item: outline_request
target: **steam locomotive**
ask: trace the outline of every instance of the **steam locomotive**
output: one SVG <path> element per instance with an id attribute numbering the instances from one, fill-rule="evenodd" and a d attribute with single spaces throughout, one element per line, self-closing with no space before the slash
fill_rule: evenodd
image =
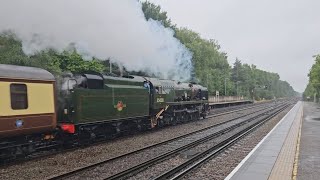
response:
<path id="1" fill-rule="evenodd" d="M 209 111 L 208 96 L 208 89 L 198 84 L 180 82 L 140 76 L 120 76 L 106 75 L 94 72 L 87 73 L 69 74 L 56 78 L 46 70 L 32 67 L 26 67 L 0 64 L 0 155 L 0 159 L 10 156 L 26 155 L 38 150 L 59 144 L 67 144 L 84 143 L 81 141 L 90 141 L 114 136 L 129 131 L 150 129 L 197 119 L 205 118 Z"/>

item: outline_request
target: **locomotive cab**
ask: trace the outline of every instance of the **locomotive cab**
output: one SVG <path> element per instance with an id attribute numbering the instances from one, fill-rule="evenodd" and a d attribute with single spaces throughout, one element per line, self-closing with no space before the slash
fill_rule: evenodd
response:
<path id="1" fill-rule="evenodd" d="M 131 128 L 136 127 L 140 121 L 147 121 L 149 113 L 149 92 L 144 85 L 145 80 L 141 77 L 125 76 L 127 77 L 112 76 L 108 76 L 92 72 L 91 73 L 71 75 L 68 79 L 67 77 L 62 84 L 68 84 L 61 91 L 60 95 L 59 110 L 58 126 L 67 134 L 73 134 L 80 137 L 83 139 L 95 139 L 102 138 L 122 132 L 127 131 Z M 74 86 L 72 82 L 77 82 Z"/>
<path id="2" fill-rule="evenodd" d="M 144 77 L 145 79 L 145 83 L 147 83 L 149 84 L 150 100 L 150 107 L 151 109 L 155 109 L 157 110 L 165 107 L 166 106 L 165 101 L 166 103 L 166 92 L 165 92 L 163 87 L 159 79 L 154 78 Z"/>

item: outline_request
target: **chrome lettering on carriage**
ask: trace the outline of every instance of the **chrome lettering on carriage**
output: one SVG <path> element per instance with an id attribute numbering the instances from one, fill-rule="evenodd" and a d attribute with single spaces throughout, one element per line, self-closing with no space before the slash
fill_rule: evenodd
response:
<path id="1" fill-rule="evenodd" d="M 163 103 L 164 102 L 164 98 L 157 98 L 157 103 Z"/>

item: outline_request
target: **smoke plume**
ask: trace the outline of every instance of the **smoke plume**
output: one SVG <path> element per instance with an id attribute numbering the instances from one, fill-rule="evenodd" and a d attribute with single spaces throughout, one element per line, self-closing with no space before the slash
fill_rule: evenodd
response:
<path id="1" fill-rule="evenodd" d="M 96 57 L 101 59 L 105 59 L 109 58 L 122 64 L 129 70 L 133 70 L 137 71 L 146 69 L 156 74 L 160 73 L 168 78 L 169 74 L 177 79 L 186 79 L 190 77 L 191 63 L 192 54 L 177 39 L 173 37 L 174 33 L 172 30 L 164 27 L 159 22 L 152 20 L 146 21 L 139 2 L 135 0 L 30 0 L 26 1 L 22 0 L 0 0 L 0 31 L 11 30 L 22 40 L 24 52 L 30 55 L 44 49 L 51 48 L 61 51 L 67 47 L 70 43 L 74 43 L 78 51 L 86 57 Z"/>

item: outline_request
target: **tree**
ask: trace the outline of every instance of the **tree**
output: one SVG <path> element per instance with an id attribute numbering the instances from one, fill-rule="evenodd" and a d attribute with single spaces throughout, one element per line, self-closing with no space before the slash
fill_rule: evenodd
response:
<path id="1" fill-rule="evenodd" d="M 179 28 L 175 25 L 173 25 L 166 12 L 161 10 L 161 7 L 147 1 L 142 3 L 142 10 L 147 21 L 151 19 L 161 22 L 164 27 L 173 29 L 174 35 L 192 54 L 192 69 L 190 81 L 198 83 L 207 87 L 211 95 L 218 91 L 222 94 L 227 95 L 236 95 L 238 91 L 240 95 L 252 98 L 254 96 L 256 99 L 289 96 L 295 94 L 294 90 L 289 83 L 280 80 L 279 74 L 267 72 L 259 69 L 253 65 L 244 64 L 237 58 L 233 67 L 229 66 L 227 53 L 223 52 L 218 42 L 213 39 L 203 39 L 198 33 L 186 28 Z M 91 60 L 86 60 L 77 50 L 72 42 L 63 52 L 58 52 L 53 49 L 46 49 L 36 53 L 31 56 L 27 55 L 23 52 L 22 43 L 12 32 L 8 31 L 0 34 L 0 63 L 7 64 L 13 64 L 25 66 L 32 66 L 44 68 L 55 74 L 59 74 L 66 71 L 71 72 L 83 72 L 85 71 L 108 72 L 110 67 L 110 60 L 101 60 L 94 58 Z M 309 75 L 313 89 L 318 92 L 320 91 L 320 66 L 319 64 L 320 58 L 317 56 L 315 65 Z M 120 74 L 124 74 L 126 68 L 116 63 L 112 63 L 113 73 Z M 160 75 L 153 74 L 146 70 L 137 72 L 128 72 L 131 74 L 156 77 Z"/>
<path id="2" fill-rule="evenodd" d="M 200 81 L 200 84 L 207 86 L 209 90 L 212 94 L 216 91 L 224 92 L 224 83 L 225 79 L 230 79 L 230 71 L 231 69 L 229 63 L 228 65 L 227 57 L 226 53 L 220 51 L 220 47 L 215 40 L 210 40 L 202 39 L 199 34 L 192 31 L 186 28 L 180 28 L 176 30 L 176 38 L 180 40 L 182 44 L 183 44 L 191 51 L 193 55 L 192 59 L 193 67 L 193 76 Z"/>
<path id="3" fill-rule="evenodd" d="M 74 49 L 69 48 L 61 53 L 58 52 L 52 49 L 48 49 L 38 52 L 31 56 L 26 55 L 23 51 L 22 44 L 20 40 L 11 32 L 5 32 L 0 35 L 0 64 L 11 64 L 15 65 L 28 66 L 39 67 L 48 70 L 54 74 L 58 74 L 66 71 L 73 72 L 93 71 L 102 72 L 105 70 L 105 66 L 101 62 L 101 61 L 95 58 L 91 60 L 84 60 L 82 56 Z"/>
<path id="4" fill-rule="evenodd" d="M 22 49 L 22 42 L 19 40 L 18 39 L 14 33 L 10 31 L 5 31 L 0 34 L 0 63 L 5 64 L 12 64 L 25 66 L 32 65 L 32 63 L 29 59 L 24 53 Z"/>
<path id="5" fill-rule="evenodd" d="M 146 20 L 152 19 L 158 21 L 160 21 L 164 27 L 167 27 L 174 28 L 175 26 L 171 24 L 171 20 L 167 18 L 167 12 L 161 11 L 161 7 L 159 5 L 155 5 L 155 4 L 148 2 L 150 1 L 146 1 L 142 3 L 142 10 L 144 13 L 144 17 L 145 15 Z"/>
<path id="6" fill-rule="evenodd" d="M 312 97 L 315 93 L 318 101 L 320 96 L 319 97 L 320 93 L 320 55 L 316 55 L 315 57 L 314 55 L 315 61 L 315 62 L 312 66 L 308 75 L 309 77 L 309 84 L 308 84 L 306 89 L 304 93 L 303 92 L 304 97 L 308 97 L 306 96 Z"/>
<path id="7" fill-rule="evenodd" d="M 193 68 L 193 72 L 191 72 L 192 80 L 190 81 L 197 81 L 201 84 L 208 87 L 210 93 L 213 94 L 217 91 L 224 92 L 225 87 L 227 92 L 225 95 L 237 95 L 237 89 L 239 89 L 240 95 L 251 97 L 256 96 L 256 98 L 266 98 L 270 99 L 275 96 L 277 97 L 288 96 L 295 93 L 292 87 L 287 82 L 281 81 L 279 75 L 267 72 L 257 69 L 255 65 L 242 64 L 239 59 L 236 59 L 232 70 L 227 60 L 227 53 L 220 51 L 220 46 L 216 40 L 210 39 L 209 40 L 201 38 L 199 34 L 187 28 L 179 28 L 175 25 L 172 25 L 171 21 L 167 16 L 167 12 L 161 11 L 161 7 L 147 1 L 142 3 L 142 9 L 147 20 L 152 19 L 159 21 L 167 28 L 172 28 L 175 33 L 175 37 L 191 51 L 193 55 L 192 60 Z"/>

